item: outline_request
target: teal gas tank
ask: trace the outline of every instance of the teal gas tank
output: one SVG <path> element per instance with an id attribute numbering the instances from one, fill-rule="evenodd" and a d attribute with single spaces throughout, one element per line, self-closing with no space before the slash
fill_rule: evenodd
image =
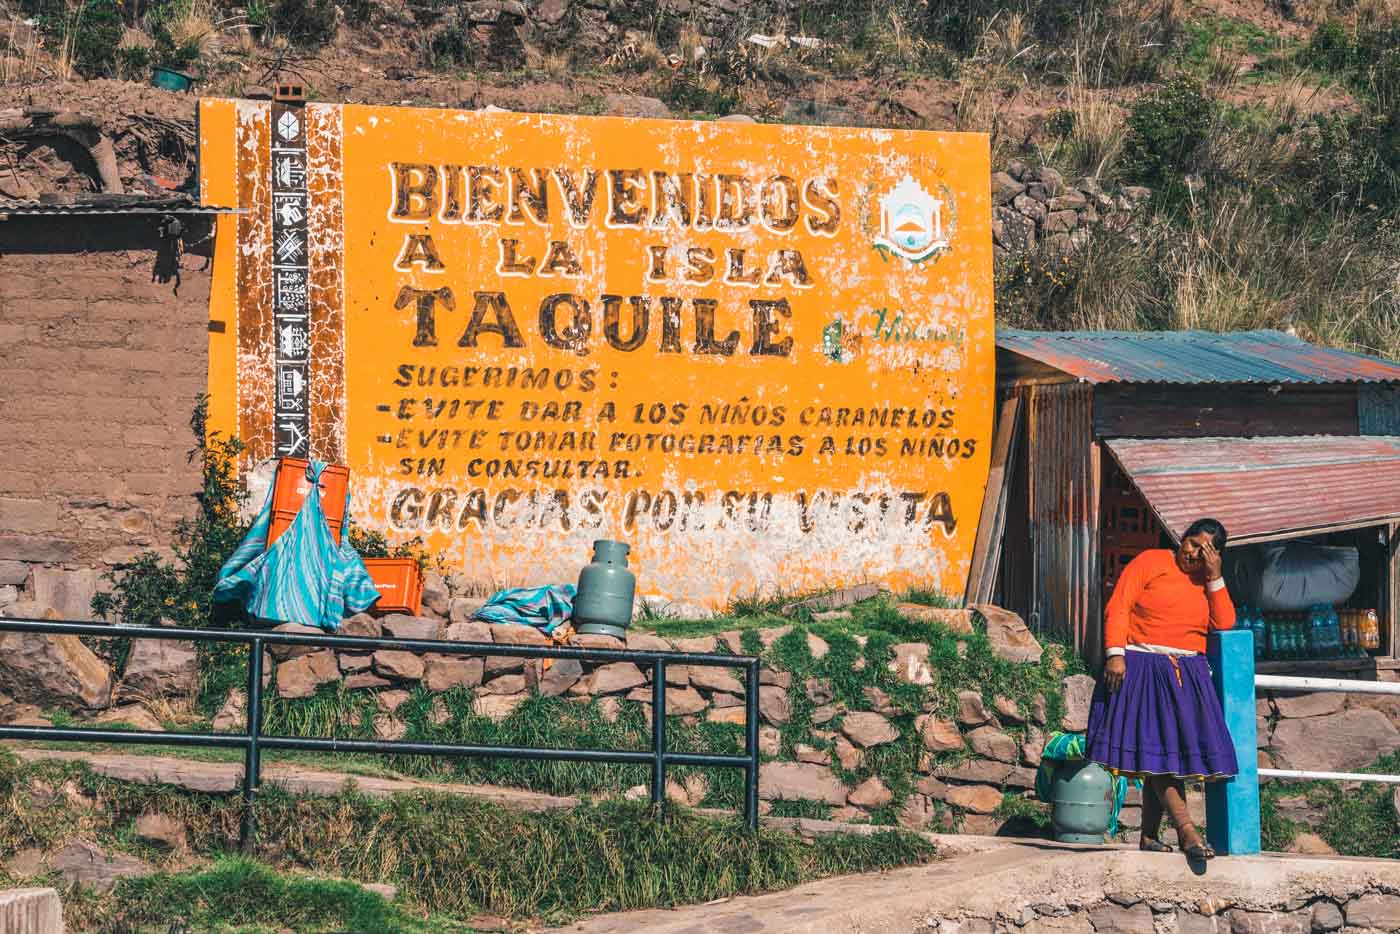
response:
<path id="1" fill-rule="evenodd" d="M 581 570 L 573 606 L 573 625 L 578 633 L 607 635 L 622 639 L 626 639 L 626 630 L 632 619 L 635 590 L 635 576 L 627 566 L 627 559 L 630 549 L 627 544 L 609 540 L 596 540 L 592 562 Z"/>
<path id="2" fill-rule="evenodd" d="M 1055 767 L 1052 783 L 1052 822 L 1056 841 L 1073 843 L 1103 843 L 1109 826 L 1113 804 L 1114 784 L 1112 775 L 1101 766 L 1092 762 L 1068 762 Z"/>

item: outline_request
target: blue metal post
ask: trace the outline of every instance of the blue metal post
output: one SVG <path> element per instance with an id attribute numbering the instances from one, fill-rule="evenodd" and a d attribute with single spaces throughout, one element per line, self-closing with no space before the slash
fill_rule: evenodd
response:
<path id="1" fill-rule="evenodd" d="M 1236 753 L 1239 771 L 1233 779 L 1206 784 L 1207 835 L 1210 845 L 1221 855 L 1256 855 L 1261 851 L 1260 806 L 1256 737 L 1255 670 L 1252 631 L 1235 629 L 1211 634 L 1208 643 L 1208 654 L 1216 690 Z"/>

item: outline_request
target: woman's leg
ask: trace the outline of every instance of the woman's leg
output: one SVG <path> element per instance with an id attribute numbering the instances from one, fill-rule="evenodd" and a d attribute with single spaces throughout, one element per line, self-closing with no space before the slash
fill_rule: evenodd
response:
<path id="1" fill-rule="evenodd" d="M 1205 842 L 1192 821 L 1186 801 L 1184 784 L 1181 780 L 1163 777 L 1155 780 L 1158 784 L 1162 804 L 1177 830 L 1180 845 L 1183 850 L 1188 850 Z"/>
<path id="2" fill-rule="evenodd" d="M 1156 785 L 1156 779 L 1150 778 L 1144 782 L 1142 798 L 1142 821 L 1140 835 L 1140 841 L 1144 846 L 1150 842 L 1160 842 L 1160 833 L 1163 810 L 1162 800 Z"/>

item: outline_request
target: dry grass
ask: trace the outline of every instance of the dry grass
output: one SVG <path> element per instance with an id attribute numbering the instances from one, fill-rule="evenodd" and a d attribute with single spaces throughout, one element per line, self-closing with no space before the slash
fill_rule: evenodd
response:
<path id="1" fill-rule="evenodd" d="M 187 49 L 198 59 L 203 59 L 218 52 L 220 41 L 220 24 L 216 9 L 210 0 L 191 0 L 173 7 L 171 14 L 165 21 L 165 27 L 174 46 L 178 49 Z"/>

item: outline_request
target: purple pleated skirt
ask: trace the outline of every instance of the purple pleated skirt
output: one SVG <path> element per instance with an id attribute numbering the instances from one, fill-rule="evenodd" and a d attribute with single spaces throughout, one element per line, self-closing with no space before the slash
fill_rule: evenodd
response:
<path id="1" fill-rule="evenodd" d="M 1126 673 L 1119 691 L 1110 695 L 1101 679 L 1093 697 L 1086 739 L 1086 757 L 1121 775 L 1132 777 L 1171 776 L 1182 779 L 1205 780 L 1226 778 L 1237 773 L 1238 765 L 1234 750 L 1212 682 L 1210 666 L 1204 655 L 1173 656 L 1128 650 L 1126 654 Z"/>

